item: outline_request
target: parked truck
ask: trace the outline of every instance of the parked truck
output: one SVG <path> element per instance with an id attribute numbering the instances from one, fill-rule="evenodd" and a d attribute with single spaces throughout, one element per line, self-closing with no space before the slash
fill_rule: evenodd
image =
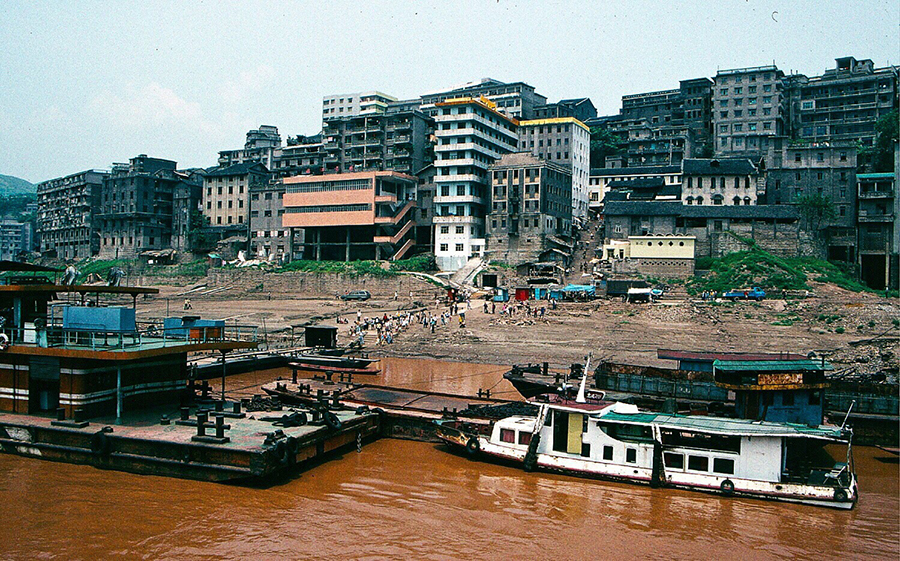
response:
<path id="1" fill-rule="evenodd" d="M 723 294 L 722 298 L 733 300 L 731 301 L 746 300 L 751 300 L 760 301 L 764 299 L 766 295 L 765 291 L 758 287 L 754 287 L 749 289 L 733 289 Z"/>

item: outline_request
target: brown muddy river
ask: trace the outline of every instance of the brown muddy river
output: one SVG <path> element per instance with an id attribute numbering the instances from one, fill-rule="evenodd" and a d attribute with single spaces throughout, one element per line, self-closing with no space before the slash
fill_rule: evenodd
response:
<path id="1" fill-rule="evenodd" d="M 101 558 L 198 559 L 241 558 L 270 559 L 324 558 L 329 559 L 620 559 L 634 557 L 675 559 L 900 558 L 900 495 L 896 457 L 875 448 L 856 448 L 861 498 L 857 508 L 850 512 L 563 477 L 468 460 L 434 444 L 383 439 L 334 458 L 287 481 L 262 489 L 129 474 L 0 454 L 0 558 L 33 558 L 97 559 Z M 509 388 L 497 381 L 503 367 L 390 360 L 375 383 L 467 393 L 496 384 L 498 392 Z M 272 372 L 229 377 L 229 391 L 272 379 Z"/>

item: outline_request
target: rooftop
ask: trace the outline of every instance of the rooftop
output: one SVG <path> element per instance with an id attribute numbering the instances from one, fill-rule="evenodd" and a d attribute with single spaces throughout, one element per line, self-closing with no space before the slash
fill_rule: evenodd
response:
<path id="1" fill-rule="evenodd" d="M 656 425 L 663 429 L 691 430 L 704 433 L 738 436 L 801 437 L 810 437 L 826 439 L 842 439 L 842 430 L 838 427 L 825 425 L 813 427 L 807 425 L 788 423 L 780 423 L 739 419 L 698 416 L 675 415 L 659 413 L 640 413 L 632 414 L 611 412 L 602 416 L 600 420 L 647 425 Z"/>
<path id="2" fill-rule="evenodd" d="M 657 174 L 661 175 L 681 173 L 681 167 L 677 165 L 667 165 L 663 166 L 641 166 L 618 168 L 592 168 L 590 172 L 590 176 L 616 176 L 639 175 L 648 175 Z"/>
<path id="3" fill-rule="evenodd" d="M 805 355 L 793 353 L 758 353 L 724 352 L 684 351 L 675 350 L 658 349 L 657 353 L 658 359 L 679 360 L 688 360 L 702 362 L 712 362 L 716 360 L 729 361 L 755 361 L 778 360 L 803 360 L 807 358 Z"/>
<path id="4" fill-rule="evenodd" d="M 718 159 L 684 159 L 682 163 L 682 167 L 684 175 L 749 175 L 758 173 L 758 169 L 749 159 L 743 158 L 722 158 Z"/>
<path id="5" fill-rule="evenodd" d="M 814 360 L 805 358 L 797 360 L 715 360 L 713 363 L 714 368 L 721 371 L 742 372 L 790 372 L 813 371 L 830 371 L 834 368 L 828 363 L 823 360 Z"/>

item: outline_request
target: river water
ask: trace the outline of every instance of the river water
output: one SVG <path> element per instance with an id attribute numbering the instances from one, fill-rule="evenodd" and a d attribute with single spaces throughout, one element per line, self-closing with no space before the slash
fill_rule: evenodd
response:
<path id="1" fill-rule="evenodd" d="M 578 479 L 471 461 L 430 443 L 384 440 L 365 445 L 361 453 L 347 452 L 298 475 L 261 489 L 105 471 L 0 454 L 0 558 L 94 559 L 114 557 L 164 559 L 292 558 L 363 559 L 525 559 L 698 558 L 745 559 L 900 558 L 900 494 L 896 457 L 875 448 L 856 448 L 861 498 L 857 508 L 850 512 L 756 500 L 732 499 L 692 492 Z M 503 367 L 392 359 L 383 364 L 383 374 L 371 382 L 457 392 L 471 392 L 494 385 L 497 392 L 509 389 L 497 381 Z M 228 391 L 253 392 L 249 385 L 273 379 L 270 371 L 228 378 Z"/>

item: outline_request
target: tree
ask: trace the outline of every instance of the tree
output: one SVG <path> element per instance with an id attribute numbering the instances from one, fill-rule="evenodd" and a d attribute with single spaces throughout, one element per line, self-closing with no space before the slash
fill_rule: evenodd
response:
<path id="1" fill-rule="evenodd" d="M 819 194 L 803 195 L 795 200 L 801 215 L 803 228 L 810 234 L 817 243 L 824 244 L 826 237 L 824 226 L 837 217 L 833 204 L 829 197 Z"/>
<path id="2" fill-rule="evenodd" d="M 898 129 L 900 129 L 900 115 L 896 109 L 881 117 L 875 124 L 875 131 L 876 135 L 873 158 L 874 172 L 893 172 L 893 143 L 898 141 Z"/>
<path id="3" fill-rule="evenodd" d="M 623 141 L 621 136 L 604 127 L 599 126 L 591 127 L 590 157 L 591 167 L 603 167 L 606 157 L 621 154 L 624 150 L 622 145 Z"/>

